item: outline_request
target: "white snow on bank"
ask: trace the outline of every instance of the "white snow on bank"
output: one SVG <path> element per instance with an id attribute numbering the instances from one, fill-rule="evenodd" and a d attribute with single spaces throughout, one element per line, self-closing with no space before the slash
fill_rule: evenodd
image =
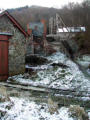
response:
<path id="1" fill-rule="evenodd" d="M 74 119 L 69 116 L 68 108 L 63 107 L 58 109 L 58 113 L 50 114 L 48 107 L 49 106 L 45 103 L 42 103 L 38 104 L 32 101 L 25 100 L 25 99 L 18 98 L 12 97 L 14 98 L 10 98 L 11 100 L 14 104 L 11 108 L 10 110 L 6 109 L 4 104 L 3 109 L 5 109 L 7 112 L 5 116 L 1 118 L 3 119 L 1 120 L 72 120 Z"/>
<path id="2" fill-rule="evenodd" d="M 48 57 L 47 56 L 48 60 L 50 60 L 56 63 L 60 63 L 58 62 L 65 63 L 67 60 L 67 58 L 65 54 L 58 52 L 54 54 Z"/>
<path id="3" fill-rule="evenodd" d="M 89 91 L 90 91 L 90 80 L 86 78 L 85 77 L 81 71 L 79 69 L 77 65 L 63 54 L 59 52 L 56 53 L 51 56 L 47 57 L 47 59 L 53 61 L 50 63 L 62 63 L 68 66 L 69 66 L 69 67 L 65 69 L 60 67 L 56 67 L 56 68 L 48 66 L 50 65 L 38 66 L 37 68 L 35 67 L 36 70 L 38 70 L 36 76 L 32 77 L 31 75 L 29 78 L 24 78 L 23 75 L 20 75 L 12 77 L 13 80 L 21 83 L 31 85 L 38 86 L 42 86 L 61 89 L 71 89 L 75 88 L 76 90 Z"/>
<path id="4" fill-rule="evenodd" d="M 9 82 L 11 78 L 13 81 L 18 82 L 24 84 L 26 84 L 36 86 L 42 86 L 54 88 L 71 89 L 76 89 L 79 93 L 79 89 L 81 91 L 88 91 L 89 95 L 90 93 L 90 80 L 84 76 L 84 75 L 79 69 L 77 65 L 63 54 L 59 52 L 59 53 L 54 54 L 51 56 L 47 57 L 47 59 L 53 61 L 50 63 L 62 63 L 70 67 L 66 68 L 58 67 L 50 67 L 50 64 L 46 65 L 39 66 L 35 67 L 36 72 L 37 72 L 36 74 L 25 78 L 25 75 L 20 75 L 14 76 L 8 79 Z M 51 115 L 48 108 L 48 104 L 44 103 L 37 103 L 33 101 L 31 101 L 26 98 L 22 98 L 11 97 L 10 99 L 14 104 L 9 111 L 7 108 L 4 107 L 7 105 L 0 104 L 0 109 L 7 111 L 7 113 L 4 118 L 1 119 L 4 120 L 75 120 L 72 118 L 70 118 L 68 110 L 68 108 L 64 107 L 62 107 L 58 109 L 58 113 L 55 113 Z M 85 96 L 82 97 L 83 100 L 90 99 L 90 98 L 87 94 L 88 98 Z M 89 118 L 90 116 L 90 112 L 88 112 Z"/>
<path id="5" fill-rule="evenodd" d="M 75 88 L 75 87 L 80 89 L 81 90 L 85 91 L 84 90 L 90 91 L 90 80 L 86 78 L 85 77 L 81 71 L 79 69 L 77 65 L 63 54 L 59 52 L 55 54 L 54 55 L 49 57 L 49 59 L 53 61 L 54 63 L 56 61 L 58 64 L 60 62 L 66 64 L 68 66 L 69 66 L 68 72 L 71 73 L 67 76 L 68 75 L 65 76 L 66 78 L 70 83 L 69 85 L 68 83 L 69 89 L 71 85 L 73 87 Z M 90 57 L 88 56 L 84 56 L 83 59 L 88 61 L 90 65 Z"/>

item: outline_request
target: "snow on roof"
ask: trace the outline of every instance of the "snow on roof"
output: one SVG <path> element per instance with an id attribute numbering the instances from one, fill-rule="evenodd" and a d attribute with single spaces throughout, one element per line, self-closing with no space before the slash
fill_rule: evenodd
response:
<path id="1" fill-rule="evenodd" d="M 84 27 L 66 27 L 68 28 L 62 27 L 64 28 L 59 28 L 57 31 L 57 33 L 62 32 L 85 32 L 86 30 L 86 28 Z"/>
<path id="2" fill-rule="evenodd" d="M 67 28 L 59 28 L 57 32 L 68 32 Z"/>

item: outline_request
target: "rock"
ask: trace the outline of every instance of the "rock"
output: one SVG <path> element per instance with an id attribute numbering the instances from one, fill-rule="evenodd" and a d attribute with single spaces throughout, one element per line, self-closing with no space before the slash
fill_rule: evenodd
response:
<path id="1" fill-rule="evenodd" d="M 76 119 L 79 120 L 89 120 L 88 115 L 85 111 L 84 108 L 83 108 L 78 105 L 71 105 L 69 109 L 70 115 L 71 116 Z"/>
<path id="2" fill-rule="evenodd" d="M 44 106 L 41 106 L 41 109 L 44 109 Z"/>
<path id="3" fill-rule="evenodd" d="M 6 112 L 7 111 L 0 110 L 0 118 L 5 116 Z"/>
<path id="4" fill-rule="evenodd" d="M 6 106 L 5 108 L 9 110 L 11 109 L 11 108 L 14 104 L 15 103 L 11 102 L 7 105 Z"/>
<path id="5" fill-rule="evenodd" d="M 37 73 L 35 69 L 34 70 L 34 66 L 33 68 L 26 68 L 25 72 L 27 72 L 23 74 L 25 75 L 23 75 L 25 79 L 27 79 L 32 76 L 35 76 Z"/>
<path id="6" fill-rule="evenodd" d="M 4 117 L 7 112 L 7 108 L 9 111 L 11 108 L 14 104 L 14 103 L 10 101 L 5 107 L 5 109 L 1 108 L 3 109 L 0 109 L 0 118 L 2 118 Z M 0 119 L 0 120 L 1 120 L 2 119 Z"/>
<path id="7" fill-rule="evenodd" d="M 24 73 L 23 78 L 27 79 L 31 76 L 30 75 L 29 73 Z"/>
<path id="8" fill-rule="evenodd" d="M 35 55 L 30 55 L 25 57 L 27 58 L 25 60 L 27 65 L 28 64 L 35 66 L 44 64 L 49 62 L 46 58 Z"/>
<path id="9" fill-rule="evenodd" d="M 68 68 L 68 66 L 63 64 L 64 63 L 52 63 L 51 66 L 55 66 L 53 67 L 58 66 L 64 68 Z"/>

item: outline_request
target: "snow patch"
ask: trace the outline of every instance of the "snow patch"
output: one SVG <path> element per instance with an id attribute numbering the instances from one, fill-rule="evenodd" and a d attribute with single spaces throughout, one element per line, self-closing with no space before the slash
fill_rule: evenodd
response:
<path id="1" fill-rule="evenodd" d="M 38 104 L 32 101 L 30 101 L 23 99 L 13 97 L 12 99 L 11 97 L 11 100 L 14 104 L 14 106 L 9 110 L 6 109 L 7 113 L 6 114 L 2 119 L 3 120 L 42 120 L 40 119 L 45 120 L 72 120 L 74 119 L 70 117 L 68 112 L 68 108 L 63 107 L 58 109 L 58 113 L 50 114 L 48 109 L 48 105 L 46 103 L 42 103 Z"/>

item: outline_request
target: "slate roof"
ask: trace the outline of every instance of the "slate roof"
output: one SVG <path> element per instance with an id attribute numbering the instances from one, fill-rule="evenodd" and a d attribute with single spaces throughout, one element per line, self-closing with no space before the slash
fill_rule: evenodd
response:
<path id="1" fill-rule="evenodd" d="M 1 17 L 5 15 L 9 18 L 12 23 L 23 33 L 26 38 L 28 35 L 27 31 L 26 33 L 25 31 L 19 23 L 8 11 L 5 11 L 1 13 L 0 16 Z"/>

